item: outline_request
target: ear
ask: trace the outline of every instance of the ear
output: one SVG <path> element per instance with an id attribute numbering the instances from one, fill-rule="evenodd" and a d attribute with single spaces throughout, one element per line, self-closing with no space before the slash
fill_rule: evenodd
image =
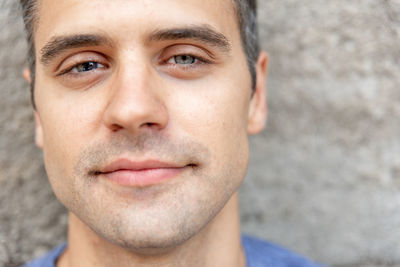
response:
<path id="1" fill-rule="evenodd" d="M 248 118 L 248 134 L 256 134 L 263 130 L 265 126 L 267 117 L 267 108 L 266 83 L 268 63 L 268 56 L 266 52 L 262 51 L 259 55 L 258 60 L 256 64 L 256 82 L 252 98 L 250 102 Z"/>
<path id="2" fill-rule="evenodd" d="M 30 84 L 31 84 L 31 73 L 29 68 L 25 68 L 23 71 L 22 75 L 25 80 Z"/>
<path id="3" fill-rule="evenodd" d="M 42 149 L 43 149 L 44 140 L 43 137 L 43 132 L 41 120 L 39 115 L 37 111 L 34 111 L 35 125 L 35 140 L 36 146 Z"/>

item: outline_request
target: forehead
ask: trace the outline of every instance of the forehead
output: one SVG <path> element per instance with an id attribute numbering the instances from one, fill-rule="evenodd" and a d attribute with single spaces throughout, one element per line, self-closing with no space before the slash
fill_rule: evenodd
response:
<path id="1" fill-rule="evenodd" d="M 126 37 L 133 38 L 152 30 L 165 27 L 175 27 L 185 25 L 208 25 L 217 30 L 223 33 L 229 38 L 233 39 L 239 37 L 239 29 L 236 17 L 235 6 L 232 0 L 201 0 L 88 0 L 40 0 L 37 24 L 35 34 L 35 42 L 39 48 L 44 43 L 52 36 L 63 34 L 70 34 L 81 32 L 103 31 L 109 33 L 113 33 L 119 37 Z"/>

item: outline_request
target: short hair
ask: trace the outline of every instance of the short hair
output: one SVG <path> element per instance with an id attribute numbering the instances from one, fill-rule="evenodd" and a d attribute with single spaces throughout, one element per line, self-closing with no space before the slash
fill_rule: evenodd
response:
<path id="1" fill-rule="evenodd" d="M 256 71 L 255 67 L 259 52 L 259 42 L 257 20 L 257 0 L 232 0 L 234 5 L 239 27 L 242 45 L 246 58 L 251 77 L 251 86 L 254 91 L 256 80 Z M 36 68 L 36 60 L 34 38 L 35 25 L 37 21 L 38 7 L 38 0 L 20 0 L 20 4 L 28 43 L 28 62 L 31 75 L 31 89 L 30 87 L 32 105 L 36 109 L 34 95 L 35 72 Z"/>

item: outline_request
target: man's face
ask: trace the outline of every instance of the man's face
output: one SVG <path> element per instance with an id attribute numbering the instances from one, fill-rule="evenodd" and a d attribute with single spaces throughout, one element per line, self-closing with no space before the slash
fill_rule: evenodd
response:
<path id="1" fill-rule="evenodd" d="M 46 169 L 55 194 L 66 207 L 98 234 L 111 242 L 134 249 L 168 247 L 180 244 L 200 231 L 223 207 L 237 189 L 245 175 L 249 157 L 247 131 L 258 132 L 263 126 L 263 120 L 254 119 L 265 116 L 265 110 L 257 106 L 257 96 L 251 99 L 250 76 L 241 43 L 232 1 L 196 0 L 140 0 L 136 1 L 118 0 L 109 1 L 99 0 L 41 0 L 35 38 L 37 65 L 35 90 L 37 130 L 37 144 L 43 148 Z"/>

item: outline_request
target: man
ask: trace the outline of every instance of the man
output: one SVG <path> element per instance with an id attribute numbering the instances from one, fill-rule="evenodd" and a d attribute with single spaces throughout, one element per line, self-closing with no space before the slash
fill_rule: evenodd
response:
<path id="1" fill-rule="evenodd" d="M 28 266 L 238 266 L 317 266 L 309 261 L 268 243 L 240 235 L 237 190 L 245 176 L 249 159 L 248 134 L 255 134 L 262 130 L 266 121 L 265 79 L 267 68 L 267 55 L 258 50 L 255 16 L 256 6 L 255 1 L 233 0 L 112 0 L 21 0 L 30 46 L 30 69 L 23 74 L 31 84 L 36 126 L 36 143 L 43 151 L 47 174 L 55 194 L 70 212 L 68 242 Z"/>

